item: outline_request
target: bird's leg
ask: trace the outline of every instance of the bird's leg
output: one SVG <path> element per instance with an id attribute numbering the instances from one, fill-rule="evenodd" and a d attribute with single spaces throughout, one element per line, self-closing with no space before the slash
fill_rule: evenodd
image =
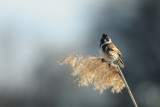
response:
<path id="1" fill-rule="evenodd" d="M 101 59 L 102 63 L 105 62 L 105 59 L 103 58 Z"/>
<path id="2" fill-rule="evenodd" d="M 109 69 L 111 67 L 111 63 L 108 63 Z"/>

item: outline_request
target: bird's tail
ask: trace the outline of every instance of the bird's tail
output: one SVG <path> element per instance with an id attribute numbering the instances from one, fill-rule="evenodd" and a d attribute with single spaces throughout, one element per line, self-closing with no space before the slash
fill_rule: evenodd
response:
<path id="1" fill-rule="evenodd" d="M 122 60 L 119 58 L 118 57 L 118 62 L 121 67 L 124 68 L 124 64 Z"/>

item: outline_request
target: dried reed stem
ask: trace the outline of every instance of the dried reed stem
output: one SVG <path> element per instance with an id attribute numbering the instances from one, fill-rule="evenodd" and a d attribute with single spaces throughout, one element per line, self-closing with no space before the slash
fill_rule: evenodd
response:
<path id="1" fill-rule="evenodd" d="M 135 107 L 138 107 L 133 95 L 129 87 L 123 74 L 118 65 L 117 67 L 119 70 L 119 72 L 124 82 L 130 96 L 133 103 Z"/>

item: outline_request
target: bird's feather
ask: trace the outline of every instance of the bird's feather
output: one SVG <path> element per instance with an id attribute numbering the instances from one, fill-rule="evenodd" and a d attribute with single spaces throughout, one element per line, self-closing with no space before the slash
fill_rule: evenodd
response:
<path id="1" fill-rule="evenodd" d="M 122 57 L 122 52 L 121 54 L 120 50 L 118 50 L 116 46 L 112 43 L 110 43 L 109 46 L 110 49 L 118 53 L 120 57 L 121 55 Z"/>

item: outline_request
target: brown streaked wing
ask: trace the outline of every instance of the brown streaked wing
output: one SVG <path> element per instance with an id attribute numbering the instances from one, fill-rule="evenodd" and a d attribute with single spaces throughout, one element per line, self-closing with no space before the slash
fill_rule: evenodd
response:
<path id="1" fill-rule="evenodd" d="M 120 50 L 118 50 L 116 46 L 115 46 L 112 42 L 109 46 L 110 49 L 117 52 L 120 56 L 122 56 L 122 52 L 121 54 Z"/>

